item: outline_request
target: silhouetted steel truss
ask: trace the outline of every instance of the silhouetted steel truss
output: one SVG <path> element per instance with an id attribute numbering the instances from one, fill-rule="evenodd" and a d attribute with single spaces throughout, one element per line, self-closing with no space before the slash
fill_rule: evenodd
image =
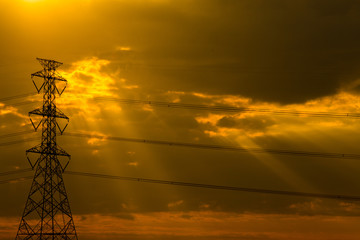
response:
<path id="1" fill-rule="evenodd" d="M 61 95 L 66 87 L 67 81 L 55 71 L 62 63 L 52 60 L 43 59 L 37 58 L 44 69 L 31 75 L 34 84 L 38 93 L 43 92 L 43 106 L 28 113 L 35 131 L 42 125 L 42 140 L 40 144 L 26 151 L 27 157 L 32 169 L 36 168 L 35 173 L 30 191 L 15 240 L 26 239 L 77 239 L 77 236 L 63 179 L 62 174 L 68 164 L 71 156 L 58 146 L 56 141 L 57 129 L 62 134 L 68 124 L 69 118 L 57 108 L 55 102 L 56 94 Z M 39 86 L 34 82 L 33 77 L 39 77 L 44 79 L 43 83 Z M 57 117 L 66 120 L 66 124 L 62 129 L 57 121 Z M 34 162 L 29 158 L 32 153 L 41 154 Z M 31 117 L 36 114 L 41 120 L 37 123 Z M 56 84 L 62 82 L 64 86 L 60 90 Z M 66 158 L 65 162 L 61 163 L 59 158 Z"/>

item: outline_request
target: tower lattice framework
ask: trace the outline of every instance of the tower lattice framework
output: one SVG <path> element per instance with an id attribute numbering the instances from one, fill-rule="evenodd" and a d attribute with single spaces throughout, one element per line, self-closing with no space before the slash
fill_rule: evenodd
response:
<path id="1" fill-rule="evenodd" d="M 61 135 L 68 124 L 69 118 L 56 107 L 56 95 L 60 96 L 66 87 L 67 81 L 56 70 L 62 63 L 52 60 L 43 59 L 37 58 L 44 69 L 30 75 L 38 93 L 43 93 L 43 106 L 34 110 L 29 113 L 30 120 L 35 130 L 42 126 L 42 137 L 41 144 L 27 150 L 26 152 L 28 160 L 32 168 L 36 169 L 31 187 L 15 240 L 30 239 L 77 239 L 77 236 L 62 175 L 70 159 L 70 155 L 57 145 L 56 137 L 59 130 Z M 33 77 L 38 77 L 44 80 L 39 87 L 35 82 Z M 64 119 L 66 123 L 65 127 L 61 128 L 57 119 Z M 34 153 L 40 155 L 34 162 L 28 157 Z M 31 117 L 35 115 L 42 120 L 37 123 Z M 60 82 L 63 85 L 62 89 L 57 88 Z M 61 161 L 66 158 L 66 161 Z"/>

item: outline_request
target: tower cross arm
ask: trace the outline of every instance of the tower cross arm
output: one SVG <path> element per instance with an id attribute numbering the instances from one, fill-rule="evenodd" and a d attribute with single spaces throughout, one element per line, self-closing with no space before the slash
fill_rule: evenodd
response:
<path id="1" fill-rule="evenodd" d="M 44 71 L 45 70 L 41 70 L 36 72 L 32 74 L 31 73 L 31 77 L 35 77 L 33 76 L 39 77 L 43 77 L 41 78 L 46 77 L 46 75 Z"/>
<path id="2" fill-rule="evenodd" d="M 26 149 L 26 153 L 40 153 L 38 154 L 42 153 L 43 150 L 42 149 L 41 144 L 38 145 L 27 150 Z"/>
<path id="3" fill-rule="evenodd" d="M 34 110 L 29 112 L 29 115 L 37 115 L 51 117 L 60 118 L 64 119 L 69 120 L 69 119 L 63 112 L 58 109 L 44 109 L 38 108 Z"/>
<path id="4" fill-rule="evenodd" d="M 71 155 L 69 154 L 64 150 L 60 147 L 56 145 L 56 147 L 49 148 L 45 145 L 40 144 L 38 145 L 27 150 L 26 149 L 26 153 L 33 153 L 44 154 L 53 155 L 69 157 L 70 159 Z"/>
<path id="5" fill-rule="evenodd" d="M 63 64 L 63 63 L 53 60 L 38 58 L 36 58 L 40 63 L 43 67 L 45 69 L 49 69 L 54 70 Z"/>
<path id="6" fill-rule="evenodd" d="M 54 79 L 58 81 L 62 81 L 67 82 L 67 80 L 58 73 L 56 71 L 53 76 Z"/>
<path id="7" fill-rule="evenodd" d="M 65 149 L 64 151 L 61 147 L 57 146 L 56 147 L 54 155 L 63 156 L 70 158 L 72 156 L 65 151 Z"/>
<path id="8" fill-rule="evenodd" d="M 55 72 L 50 75 L 49 75 L 43 70 L 41 70 L 39 71 L 32 74 L 31 73 L 31 77 L 49 78 L 59 81 L 62 81 L 67 82 L 67 80 L 59 74 L 60 73 Z"/>

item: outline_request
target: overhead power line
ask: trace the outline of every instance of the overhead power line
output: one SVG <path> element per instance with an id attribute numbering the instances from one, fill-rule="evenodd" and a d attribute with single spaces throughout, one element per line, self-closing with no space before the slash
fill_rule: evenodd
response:
<path id="1" fill-rule="evenodd" d="M 119 180 L 130 181 L 159 184 L 172 185 L 190 187 L 201 188 L 214 189 L 235 191 L 242 192 L 258 193 L 267 194 L 284 195 L 291 196 L 308 197 L 321 198 L 343 200 L 356 201 L 360 201 L 360 196 L 355 196 L 335 194 L 312 193 L 304 192 L 290 191 L 274 190 L 254 188 L 249 188 L 229 186 L 205 184 L 186 182 L 173 181 L 153 179 L 118 176 L 103 174 L 99 174 L 86 172 L 66 171 L 65 174 L 72 175 L 100 178 Z"/>
<path id="2" fill-rule="evenodd" d="M 197 104 L 185 103 L 178 103 L 159 101 L 146 100 L 132 99 L 114 98 L 110 97 L 95 97 L 94 100 L 97 101 L 114 101 L 123 104 L 148 105 L 156 107 L 176 108 L 183 109 L 204 110 L 208 111 L 227 112 L 231 112 L 235 113 L 242 112 L 249 112 L 270 113 L 278 115 L 290 115 L 301 116 L 316 117 L 339 118 L 360 118 L 360 113 L 342 112 L 321 112 L 307 111 L 285 110 L 262 109 L 247 107 L 236 107 L 216 105 Z M 0 99 L 0 102 L 3 102 L 15 99 L 36 95 L 36 93 L 28 93 L 24 94 L 6 97 Z M 13 106 L 27 105 L 28 104 L 34 103 L 37 101 L 24 101 L 20 102 L 11 104 Z"/>
<path id="3" fill-rule="evenodd" d="M 20 102 L 8 104 L 6 105 L 10 106 L 19 106 L 32 104 L 41 102 L 39 101 L 22 101 L 24 102 Z"/>
<path id="4" fill-rule="evenodd" d="M 351 154 L 335 153 L 319 152 L 303 151 L 281 150 L 272 149 L 252 148 L 245 148 L 234 146 L 214 145 L 204 144 L 200 144 L 177 142 L 166 141 L 156 140 L 152 140 L 132 138 L 119 137 L 109 136 L 102 136 L 89 134 L 79 133 L 74 133 L 68 132 L 63 134 L 67 136 L 79 137 L 92 138 L 105 139 L 115 141 L 120 141 L 138 143 L 142 143 L 167 146 L 186 147 L 201 149 L 219 150 L 234 151 L 240 152 L 259 153 L 263 153 L 283 155 L 301 156 L 308 157 L 330 158 L 353 159 L 360 159 L 360 154 Z"/>
<path id="5" fill-rule="evenodd" d="M 71 171 L 66 170 L 64 173 L 68 175 L 81 176 L 97 178 L 111 179 L 115 180 L 132 181 L 138 182 L 158 184 L 179 186 L 199 188 L 215 189 L 241 192 L 258 193 L 265 194 L 282 195 L 291 196 L 308 197 L 321 198 L 342 200 L 355 201 L 360 201 L 360 196 L 348 195 L 335 194 L 315 193 L 292 191 L 274 190 L 267 189 L 253 188 L 239 187 L 220 185 L 207 184 L 187 182 L 175 181 L 164 180 L 144 178 L 131 177 L 119 176 L 104 174 L 92 173 L 87 172 Z M 26 177 L 21 177 L 4 180 L 0 181 L 0 184 L 23 181 L 28 180 L 32 178 L 32 176 L 24 176 Z M 21 169 L 23 170 L 18 170 L 0 173 L 0 176 L 8 175 L 26 172 L 33 171 L 30 169 Z"/>
<path id="6" fill-rule="evenodd" d="M 26 105 L 38 103 L 41 101 L 22 101 L 24 102 L 9 103 L 8 103 L 4 106 L 11 106 L 13 107 Z"/>
<path id="7" fill-rule="evenodd" d="M 40 137 L 35 137 L 31 138 L 27 138 L 19 140 L 9 141 L 0 143 L 0 147 L 3 146 L 7 146 L 22 143 L 31 141 L 40 139 L 38 138 Z M 32 130 L 27 130 L 19 132 L 4 134 L 5 135 L 0 135 L 0 139 L 13 137 L 15 136 L 19 136 L 34 133 L 36 133 Z"/>
<path id="8" fill-rule="evenodd" d="M 5 102 L 17 99 L 24 98 L 31 96 L 37 95 L 37 93 L 35 92 L 31 93 L 27 93 L 13 96 L 6 97 L 4 98 L 0 98 L 0 103 L 3 102 Z M 12 103 L 8 103 L 5 105 L 12 106 L 19 106 L 31 104 L 39 102 L 40 101 L 34 101 L 26 100 L 24 101 Z"/>
<path id="9" fill-rule="evenodd" d="M 217 150 L 230 151 L 245 152 L 252 153 L 264 153 L 282 155 L 287 155 L 309 157 L 329 158 L 336 159 L 360 159 L 360 154 L 337 153 L 325 152 L 300 151 L 286 150 L 271 149 L 253 148 L 245 148 L 234 146 L 215 145 L 203 144 L 186 143 L 182 142 L 176 142 L 155 140 L 131 138 L 108 136 L 103 136 L 90 134 L 65 132 L 64 131 L 63 135 L 67 136 L 88 138 L 107 139 L 113 141 L 118 141 L 149 144 L 158 145 L 168 146 L 183 147 L 187 147 L 201 149 Z M 26 139 L 18 140 L 0 143 L 0 147 L 36 140 L 39 138 L 28 138 Z M 33 133 L 34 132 L 31 130 L 1 135 L 0 134 L 0 139 L 3 138 Z"/>
<path id="10" fill-rule="evenodd" d="M 166 102 L 158 101 L 142 100 L 130 99 L 124 99 L 108 97 L 95 97 L 94 100 L 99 101 L 115 101 L 119 103 L 125 104 L 148 105 L 159 107 L 176 108 L 187 109 L 202 110 L 224 112 L 231 112 L 235 113 L 240 112 L 249 112 L 270 113 L 278 115 L 287 115 L 319 117 L 338 118 L 360 118 L 360 113 L 347 113 L 325 112 L 299 111 L 289 110 L 282 110 L 262 109 L 243 107 L 220 106 L 212 105 L 193 104 L 179 103 Z"/>
<path id="11" fill-rule="evenodd" d="M 0 139 L 2 138 L 6 138 L 16 136 L 27 134 L 34 133 L 34 130 L 28 130 L 24 131 L 12 133 L 1 135 L 0 134 Z"/>
<path id="12" fill-rule="evenodd" d="M 4 172 L 0 172 L 0 176 L 4 176 L 16 174 L 27 172 L 33 171 L 32 170 L 31 168 L 27 168 L 25 169 L 15 170 Z"/>
<path id="13" fill-rule="evenodd" d="M 34 177 L 32 176 L 24 176 L 26 177 L 21 177 L 4 180 L 1 180 L 0 183 L 1 184 L 11 183 L 20 182 L 32 179 Z"/>
<path id="14" fill-rule="evenodd" d="M 0 147 L 5 146 L 7 146 L 21 143 L 28 142 L 40 139 L 37 137 L 35 138 L 28 138 L 20 140 L 11 141 L 0 143 Z"/>
<path id="15" fill-rule="evenodd" d="M 38 93 L 34 92 L 31 92 L 33 93 L 27 93 L 18 95 L 12 96 L 1 98 L 0 97 L 0 102 L 3 102 L 12 100 L 16 99 L 23 98 L 30 96 L 36 95 Z"/>

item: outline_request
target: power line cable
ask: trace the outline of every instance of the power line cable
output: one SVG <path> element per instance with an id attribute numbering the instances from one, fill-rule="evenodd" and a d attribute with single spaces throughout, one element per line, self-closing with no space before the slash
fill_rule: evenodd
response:
<path id="1" fill-rule="evenodd" d="M 355 113 L 345 112 L 341 113 L 333 112 L 319 112 L 305 111 L 283 110 L 261 109 L 246 107 L 235 107 L 227 106 L 198 104 L 184 103 L 177 103 L 158 101 L 145 100 L 133 99 L 126 99 L 107 97 L 95 97 L 94 100 L 99 101 L 115 101 L 119 103 L 127 104 L 148 105 L 157 107 L 178 108 L 186 109 L 203 110 L 211 111 L 228 112 L 251 112 L 270 113 L 278 115 L 286 115 L 305 116 L 318 117 L 341 118 L 360 118 L 360 113 Z M 6 97 L 0 99 L 0 102 L 2 102 L 34 95 L 38 93 L 27 93 L 24 94 Z M 37 101 L 26 101 L 12 104 L 10 105 L 14 106 L 19 106 L 34 103 Z"/>
<path id="2" fill-rule="evenodd" d="M 10 106 L 20 106 L 32 104 L 41 102 L 39 101 L 26 101 L 22 102 L 19 102 L 11 104 L 7 104 Z"/>
<path id="3" fill-rule="evenodd" d="M 153 179 L 118 176 L 103 174 L 91 173 L 87 172 L 65 171 L 65 174 L 71 175 L 91 177 L 98 178 L 112 179 L 117 180 L 132 181 L 149 183 L 171 185 L 182 186 L 189 187 L 202 188 L 234 191 L 256 193 L 268 194 L 283 195 L 291 196 L 308 197 L 321 198 L 343 200 L 356 201 L 360 201 L 360 196 L 355 196 L 335 194 L 312 193 L 304 192 L 291 191 L 275 190 L 264 189 L 254 188 L 249 188 L 229 186 L 219 185 L 205 184 L 186 182 L 173 181 Z"/>
<path id="4" fill-rule="evenodd" d="M 36 95 L 38 93 L 34 92 L 31 92 L 33 93 L 28 93 L 12 96 L 7 97 L 3 98 L 0 98 L 0 102 L 10 101 L 11 100 L 15 99 L 24 98 L 30 96 Z"/>
<path id="5" fill-rule="evenodd" d="M 15 170 L 4 172 L 0 172 L 0 176 L 4 176 L 16 174 L 27 172 L 33 171 L 32 170 L 31 168 L 27 168 L 25 169 Z"/>
<path id="6" fill-rule="evenodd" d="M 319 152 L 303 151 L 281 150 L 272 149 L 252 148 L 245 148 L 234 146 L 215 145 L 201 144 L 187 143 L 156 140 L 152 140 L 132 138 L 119 137 L 109 136 L 102 136 L 89 134 L 79 133 L 75 133 L 67 132 L 62 135 L 77 137 L 93 138 L 104 139 L 115 141 L 131 142 L 136 143 L 142 143 L 167 146 L 186 147 L 201 149 L 220 150 L 235 151 L 240 152 L 259 153 L 263 153 L 283 155 L 301 156 L 308 157 L 330 158 L 353 159 L 360 159 L 360 154 L 351 154 L 335 153 Z"/>
<path id="7" fill-rule="evenodd" d="M 37 137 L 35 138 L 30 138 L 19 140 L 11 141 L 0 143 L 0 147 L 5 146 L 7 146 L 21 143 L 28 142 L 40 139 Z"/>
<path id="8" fill-rule="evenodd" d="M 12 183 L 16 182 L 20 182 L 32 179 L 34 177 L 32 176 L 24 176 L 26 177 L 11 178 L 13 179 L 2 180 L 1 179 L 0 184 Z"/>
<path id="9" fill-rule="evenodd" d="M 19 106 L 27 105 L 31 104 L 38 103 L 41 101 L 22 101 L 24 102 L 9 103 L 4 106 L 14 106 L 12 107 Z"/>
<path id="10" fill-rule="evenodd" d="M 0 134 L 0 139 L 2 138 L 6 138 L 16 136 L 27 134 L 32 133 L 34 133 L 34 130 L 25 130 L 27 131 L 15 132 L 17 133 L 12 133 L 1 135 Z"/>
<path id="11" fill-rule="evenodd" d="M 119 103 L 126 104 L 149 105 L 157 107 L 178 108 L 187 109 L 202 110 L 224 112 L 231 112 L 235 113 L 240 112 L 251 112 L 270 113 L 278 115 L 286 115 L 305 116 L 318 117 L 341 118 L 360 118 L 360 113 L 347 113 L 325 112 L 298 111 L 288 110 L 281 110 L 261 109 L 245 107 L 237 107 L 223 106 L 209 105 L 195 104 L 177 103 L 157 101 L 144 100 L 128 99 L 123 99 L 107 97 L 95 97 L 94 100 L 101 101 L 115 101 Z"/>
<path id="12" fill-rule="evenodd" d="M 201 188 L 213 189 L 233 191 L 255 193 L 292 196 L 321 198 L 341 200 L 356 201 L 360 201 L 360 196 L 335 194 L 317 193 L 278 190 L 255 188 L 250 188 L 229 186 L 197 183 L 176 181 L 163 180 L 155 179 L 143 178 L 131 177 L 119 176 L 104 174 L 74 171 L 68 171 L 68 170 L 63 173 L 70 175 L 98 178 L 111 179 L 116 180 L 131 181 L 148 183 L 179 186 Z M 10 183 L 16 181 L 24 181 L 32 178 L 32 176 L 26 176 L 24 177 L 14 178 L 0 181 L 0 184 Z M 32 170 L 30 169 L 24 169 L 20 170 L 12 171 L 0 173 L 0 176 L 13 174 L 23 172 L 27 172 Z"/>
<path id="13" fill-rule="evenodd" d="M 89 134 L 79 133 L 74 133 L 69 132 L 62 134 L 67 136 L 78 137 L 91 138 L 106 139 L 114 141 L 120 141 L 138 143 L 144 143 L 149 144 L 170 146 L 195 148 L 202 149 L 218 150 L 233 151 L 255 153 L 263 153 L 283 155 L 301 156 L 308 157 L 332 158 L 339 159 L 360 159 L 360 154 L 335 153 L 325 152 L 298 151 L 286 150 L 254 148 L 245 148 L 234 146 L 215 145 L 201 144 L 178 142 L 165 141 L 157 140 L 152 140 L 132 138 L 119 137 L 107 136 L 102 136 Z M 7 142 L 0 143 L 0 146 L 6 146 L 26 142 L 36 140 L 39 138 L 27 138 L 27 139 L 11 141 Z M 33 130 L 28 130 L 20 132 L 0 135 L 0 139 L 15 136 L 26 134 L 33 133 Z"/>

